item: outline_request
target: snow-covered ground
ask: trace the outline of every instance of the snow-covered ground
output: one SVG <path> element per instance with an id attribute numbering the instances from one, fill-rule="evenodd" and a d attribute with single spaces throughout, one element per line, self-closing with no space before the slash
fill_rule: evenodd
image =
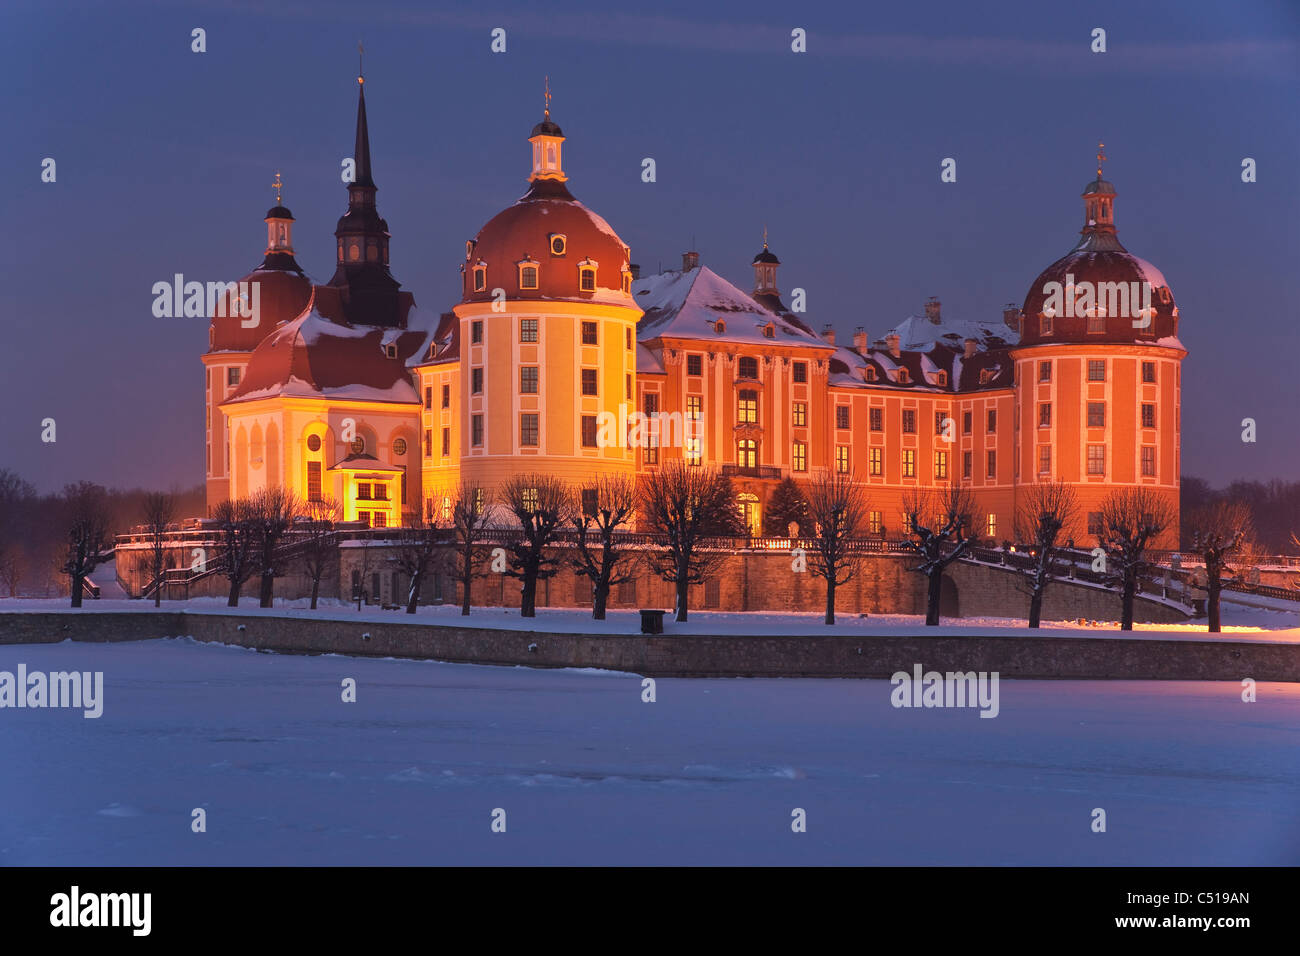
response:
<path id="1" fill-rule="evenodd" d="M 196 598 L 186 602 L 162 602 L 164 612 L 266 614 L 321 619 L 405 622 L 433 625 L 536 630 L 540 632 L 629 634 L 641 631 L 638 611 L 610 610 L 605 622 L 594 621 L 588 609 L 539 608 L 535 619 L 521 619 L 517 609 L 476 607 L 468 618 L 461 616 L 457 605 L 422 606 L 415 617 L 366 605 L 359 613 L 354 605 L 323 598 L 316 612 L 309 609 L 309 600 L 278 600 L 274 609 L 260 609 L 255 598 L 245 598 L 238 609 L 227 608 L 224 598 Z M 840 613 L 833 628 L 826 627 L 821 614 L 768 612 L 723 612 L 691 611 L 686 624 L 676 624 L 670 611 L 664 620 L 666 634 L 820 635 L 830 633 L 849 635 L 934 635 L 938 632 L 1025 635 L 1027 627 L 1023 618 L 1005 617 L 944 618 L 939 629 L 925 627 L 923 615 L 856 614 Z M 1137 624 L 1133 632 L 1121 632 L 1117 622 L 1090 622 L 1081 626 L 1077 621 L 1044 622 L 1040 634 L 1047 636 L 1117 636 L 1156 639 L 1221 639 L 1300 643 L 1300 603 L 1236 594 L 1223 602 L 1223 629 L 1220 635 L 1208 635 L 1205 618 L 1180 624 Z M 0 599 L 0 612 L 73 612 L 67 599 Z M 84 611 L 152 613 L 152 601 L 103 599 L 84 602 Z"/>
<path id="2" fill-rule="evenodd" d="M 658 680 L 656 703 L 643 703 L 640 678 L 610 672 L 554 671 L 325 656 L 282 656 L 179 639 L 107 645 L 76 643 L 0 647 L 0 669 L 103 671 L 104 715 L 86 720 L 79 711 L 0 709 L 0 865 L 383 864 L 983 864 L 1300 865 L 1300 684 L 1262 684 L 1256 703 L 1243 703 L 1237 683 L 1002 681 L 1000 715 L 982 720 L 976 710 L 893 709 L 885 680 Z M 191 833 L 191 810 L 207 812 L 207 833 Z M 340 701 L 344 678 L 357 680 L 357 703 Z M 807 812 L 807 833 L 790 832 L 795 807 Z M 1107 812 L 1106 833 L 1091 832 L 1093 808 Z M 490 832 L 496 808 L 506 811 L 506 833 Z"/>

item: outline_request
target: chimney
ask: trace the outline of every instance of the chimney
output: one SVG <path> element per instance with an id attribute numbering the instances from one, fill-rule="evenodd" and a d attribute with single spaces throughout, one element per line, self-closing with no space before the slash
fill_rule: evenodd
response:
<path id="1" fill-rule="evenodd" d="M 974 357 L 977 351 L 978 343 L 974 338 L 966 338 L 964 341 L 964 349 L 963 358 L 968 360 Z"/>
<path id="2" fill-rule="evenodd" d="M 863 326 L 857 326 L 853 336 L 853 348 L 859 352 L 865 354 L 868 349 L 868 337 Z"/>
<path id="3" fill-rule="evenodd" d="M 835 345 L 835 331 L 833 325 L 827 324 L 823 326 L 822 336 L 827 343 L 831 345 Z"/>
<path id="4" fill-rule="evenodd" d="M 641 268 L 639 264 L 631 263 L 629 267 L 630 272 L 634 281 L 641 279 Z"/>
<path id="5" fill-rule="evenodd" d="M 885 338 L 886 344 L 891 354 L 894 358 L 899 358 L 901 355 L 900 345 L 901 341 L 900 336 L 896 333 L 890 333 Z"/>
<path id="6" fill-rule="evenodd" d="M 936 297 L 930 296 L 925 303 L 925 312 L 928 319 L 931 323 L 937 325 L 941 322 L 940 302 Z"/>
<path id="7" fill-rule="evenodd" d="M 1019 333 L 1020 329 L 1019 321 L 1020 319 L 1020 308 L 1014 303 L 1008 303 L 1003 310 L 1004 324 L 1010 329 Z"/>
<path id="8" fill-rule="evenodd" d="M 699 253 L 696 251 L 689 251 L 682 254 L 682 271 L 685 272 L 699 267 Z"/>

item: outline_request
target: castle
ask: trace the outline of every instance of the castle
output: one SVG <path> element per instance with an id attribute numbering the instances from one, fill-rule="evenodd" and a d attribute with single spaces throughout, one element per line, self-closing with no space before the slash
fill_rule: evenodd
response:
<path id="1" fill-rule="evenodd" d="M 336 229 L 336 270 L 327 284 L 313 285 L 294 258 L 291 212 L 279 203 L 267 212 L 268 243 L 262 265 L 240 281 L 260 283 L 260 313 L 254 326 L 234 307 L 213 315 L 205 362 L 208 506 L 281 484 L 305 499 L 333 498 L 346 518 L 388 527 L 448 511 L 452 490 L 461 480 L 492 489 L 517 472 L 553 474 L 578 487 L 600 473 L 644 474 L 674 459 L 720 469 L 732 477 L 745 522 L 759 535 L 766 502 L 780 478 L 806 479 L 823 468 L 849 473 L 868 487 L 870 534 L 898 532 L 904 496 L 910 489 L 961 481 L 974 495 L 973 534 L 998 541 L 1011 538 L 1018 491 L 1043 478 L 1065 480 L 1078 492 L 1081 517 L 1063 536 L 1091 545 L 1101 502 L 1112 489 L 1144 485 L 1178 508 L 1180 368 L 1186 353 L 1177 337 L 1178 311 L 1161 272 L 1125 250 L 1116 234 L 1113 185 L 1098 175 L 1084 189 L 1085 222 L 1078 243 L 1035 278 L 1021 307 L 1009 306 L 997 322 L 951 321 L 935 300 L 873 342 L 859 326 L 850 344 L 839 344 L 830 325 L 819 334 L 781 298 L 778 257 L 766 245 L 753 259 L 753 291 L 745 293 L 687 252 L 680 270 L 643 276 L 614 228 L 572 196 L 563 164 L 564 135 L 547 110 L 530 134 L 531 166 L 526 195 L 488 221 L 464 247 L 461 300 L 448 312 L 426 319 L 389 270 L 389 228 L 376 207 L 363 81 L 359 78 L 353 182 Z M 1140 285 L 1142 307 L 1116 300 Z M 1155 546 L 1176 547 L 1177 522 Z"/>

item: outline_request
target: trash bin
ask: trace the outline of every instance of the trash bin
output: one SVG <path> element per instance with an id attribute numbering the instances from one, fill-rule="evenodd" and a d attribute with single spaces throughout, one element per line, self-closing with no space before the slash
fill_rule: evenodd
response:
<path id="1" fill-rule="evenodd" d="M 663 619 L 666 612 L 662 610 L 654 609 L 640 609 L 641 621 L 641 633 L 646 634 L 663 634 Z"/>

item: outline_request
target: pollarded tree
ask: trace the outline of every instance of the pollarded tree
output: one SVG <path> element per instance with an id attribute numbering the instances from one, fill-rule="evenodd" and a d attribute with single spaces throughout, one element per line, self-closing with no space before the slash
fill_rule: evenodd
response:
<path id="1" fill-rule="evenodd" d="M 155 607 L 161 607 L 162 579 L 165 568 L 165 549 L 166 535 L 170 525 L 174 518 L 175 500 L 172 495 L 161 492 L 148 492 L 145 496 L 142 505 L 145 531 L 148 536 L 150 544 L 151 568 L 153 579 Z"/>
<path id="2" fill-rule="evenodd" d="M 399 532 L 396 561 L 398 568 L 407 575 L 409 583 L 406 607 L 406 614 L 415 614 L 422 587 L 427 577 L 441 573 L 448 565 L 453 532 L 449 521 L 442 521 L 440 512 L 432 512 L 426 517 L 416 513 Z"/>
<path id="3" fill-rule="evenodd" d="M 102 486 L 85 481 L 66 485 L 60 503 L 64 514 L 64 523 L 67 533 L 65 557 L 60 570 L 71 578 L 71 607 L 81 608 L 85 578 L 103 561 L 103 554 L 110 542 L 107 493 Z"/>
<path id="4" fill-rule="evenodd" d="M 294 526 L 299 536 L 299 560 L 312 583 L 310 608 L 317 609 L 320 583 L 326 572 L 338 562 L 338 544 L 335 523 L 340 520 L 341 510 L 337 502 L 328 497 L 304 502 L 300 518 Z"/>
<path id="5" fill-rule="evenodd" d="M 259 491 L 250 499 L 250 514 L 255 534 L 258 569 L 261 577 L 260 594 L 260 606 L 267 609 L 273 606 L 274 577 L 280 576 L 278 551 L 301 509 L 300 501 L 294 493 L 282 486 L 272 486 Z"/>
<path id="6" fill-rule="evenodd" d="M 508 566 L 504 573 L 521 581 L 521 617 L 535 617 L 537 582 L 555 575 L 560 570 L 561 560 L 554 552 L 554 547 L 563 529 L 569 523 L 572 506 L 570 487 L 562 480 L 547 474 L 517 474 L 503 483 L 500 492 L 501 502 L 521 527 L 521 537 L 507 548 Z"/>
<path id="7" fill-rule="evenodd" d="M 222 570 L 229 583 L 228 606 L 237 608 L 243 584 L 251 577 L 257 566 L 255 557 L 256 531 L 250 503 L 247 498 L 223 500 L 212 511 L 219 539 L 218 558 Z"/>
<path id="8" fill-rule="evenodd" d="M 764 531 L 766 535 L 776 537 L 789 537 L 789 526 L 792 522 L 798 526 L 797 536 L 806 537 L 812 533 L 813 523 L 816 519 L 810 516 L 809 503 L 793 478 L 786 476 L 774 488 L 765 508 L 764 515 Z"/>
<path id="9" fill-rule="evenodd" d="M 637 499 L 635 481 L 629 474 L 600 475 L 595 481 L 582 489 L 580 502 L 572 514 L 577 546 L 573 565 L 575 570 L 591 582 L 593 597 L 593 619 L 605 620 L 608 599 L 612 586 L 632 580 L 635 574 L 630 552 L 618 541 L 618 533 L 630 523 L 635 511 Z"/>
<path id="10" fill-rule="evenodd" d="M 813 523 L 813 549 L 809 571 L 826 581 L 826 605 L 825 624 L 835 624 L 836 589 L 852 580 L 859 568 L 858 554 L 851 549 L 853 540 L 860 535 L 865 523 L 868 505 L 864 486 L 853 481 L 853 474 L 824 470 L 813 477 L 808 486 L 807 507 Z"/>
<path id="11" fill-rule="evenodd" d="M 472 583 L 477 573 L 476 569 L 484 557 L 482 544 L 489 530 L 490 511 L 486 491 L 481 485 L 471 482 L 461 482 L 451 494 L 451 520 L 457 551 L 456 571 L 462 594 L 461 615 L 466 616 L 470 615 Z"/>
<path id="12" fill-rule="evenodd" d="M 1232 556 L 1242 554 L 1253 533 L 1253 522 L 1250 510 L 1243 502 L 1221 500 L 1195 511 L 1188 519 L 1193 549 L 1205 563 L 1207 598 L 1208 632 L 1221 632 L 1221 593 L 1225 574 L 1239 574 L 1239 569 L 1233 566 Z"/>
<path id="13" fill-rule="evenodd" d="M 963 486 L 954 481 L 933 489 L 914 488 L 904 495 L 902 512 L 907 538 L 903 543 L 922 557 L 922 564 L 912 569 L 927 576 L 926 626 L 939 625 L 942 580 L 945 569 L 966 552 L 972 542 L 969 525 L 974 508 L 974 500 Z"/>
<path id="14" fill-rule="evenodd" d="M 1122 611 L 1121 630 L 1132 630 L 1135 598 L 1141 574 L 1146 566 L 1146 552 L 1152 542 L 1172 524 L 1173 512 L 1165 498 L 1144 486 L 1113 490 L 1100 505 L 1101 531 L 1099 541 L 1105 557 L 1105 578 L 1110 585 L 1119 587 Z"/>
<path id="15" fill-rule="evenodd" d="M 1027 488 L 1016 515 L 1016 535 L 1022 543 L 1029 545 L 1034 564 L 1021 572 L 1028 578 L 1030 599 L 1028 628 L 1035 629 L 1040 627 L 1043 598 L 1048 585 L 1055 579 L 1054 561 L 1061 546 L 1061 535 L 1064 529 L 1073 525 L 1078 517 L 1077 495 L 1072 486 L 1061 480 L 1038 481 Z"/>
<path id="16" fill-rule="evenodd" d="M 715 469 L 674 460 L 642 477 L 640 509 L 648 530 L 664 537 L 665 550 L 648 552 L 648 559 L 654 571 L 675 586 L 676 621 L 688 621 L 688 585 L 701 583 L 721 566 L 727 552 L 705 547 L 708 538 L 740 536 L 747 534 L 730 480 Z"/>

